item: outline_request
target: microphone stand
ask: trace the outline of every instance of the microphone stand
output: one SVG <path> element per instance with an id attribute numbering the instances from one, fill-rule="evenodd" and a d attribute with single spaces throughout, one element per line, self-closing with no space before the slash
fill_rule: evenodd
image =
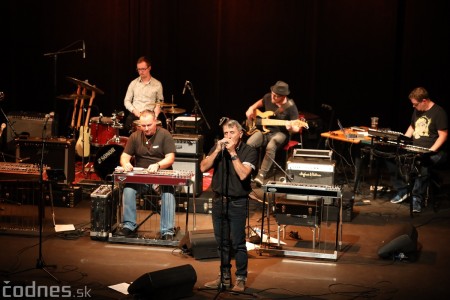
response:
<path id="1" fill-rule="evenodd" d="M 199 133 L 198 118 L 197 110 L 199 111 L 207 126 L 208 130 L 211 130 L 211 128 L 199 104 L 199 102 L 196 98 L 194 93 L 194 89 L 193 88 L 192 83 L 191 83 L 187 85 L 187 86 L 193 99 L 195 103 L 193 111 L 194 112 L 195 128 L 195 133 L 197 134 Z"/>
<path id="2" fill-rule="evenodd" d="M 53 57 L 53 71 L 54 75 L 53 80 L 53 86 L 54 92 L 53 90 L 54 95 L 53 99 L 54 103 L 53 104 L 54 110 L 56 110 L 56 99 L 55 101 L 57 94 L 57 59 L 58 55 L 63 54 L 74 53 L 86 51 L 82 48 L 69 50 L 65 50 L 80 42 L 82 42 L 82 40 L 78 40 L 66 46 L 61 49 L 54 52 L 45 53 L 43 57 Z"/>
<path id="3" fill-rule="evenodd" d="M 41 194 L 41 198 L 38 204 L 39 231 L 39 249 L 37 261 L 35 269 L 40 269 L 46 272 L 50 276 L 58 283 L 62 282 L 58 279 L 51 273 L 47 269 L 48 265 L 46 265 L 43 259 L 42 250 L 43 223 L 45 209 L 44 196 L 44 189 L 43 187 L 44 183 L 43 177 L 43 173 L 44 163 L 43 165 L 44 158 L 46 129 L 47 123 L 49 118 L 46 118 L 42 133 L 42 140 L 41 157 L 39 165 L 40 170 L 39 179 L 40 190 Z M 13 274 L 21 273 L 32 269 L 34 268 L 26 270 L 17 272 Z M 56 265 L 55 265 L 50 266 L 55 269 Z M 53 184 L 50 181 L 49 184 Z"/>

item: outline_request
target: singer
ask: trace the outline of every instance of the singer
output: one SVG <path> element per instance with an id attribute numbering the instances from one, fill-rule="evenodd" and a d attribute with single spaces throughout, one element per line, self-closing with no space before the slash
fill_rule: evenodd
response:
<path id="1" fill-rule="evenodd" d="M 202 173 L 213 168 L 214 172 L 211 185 L 214 196 L 212 207 L 212 217 L 214 233 L 220 254 L 221 260 L 219 276 L 215 280 L 205 283 L 206 287 L 217 289 L 222 284 L 226 287 L 231 287 L 231 264 L 230 247 L 233 247 L 236 262 L 235 281 L 232 291 L 239 292 L 244 291 L 248 273 L 247 269 L 248 263 L 248 257 L 246 245 L 246 224 L 248 201 L 248 196 L 251 191 L 251 173 L 256 169 L 257 159 L 257 150 L 242 141 L 243 129 L 239 122 L 229 119 L 222 124 L 224 136 L 210 151 L 207 157 L 202 160 L 200 167 Z"/>
<path id="2" fill-rule="evenodd" d="M 154 111 L 155 114 L 165 128 L 167 126 L 164 114 L 161 111 L 161 106 L 157 103 L 165 101 L 164 100 L 162 83 L 151 75 L 151 63 L 148 57 L 142 56 L 137 60 L 136 69 L 140 77 L 135 78 L 129 85 L 124 100 L 124 105 L 128 112 L 128 115 L 125 122 L 125 128 L 126 132 L 122 133 L 128 136 L 133 130 L 133 122 L 139 119 L 141 113 L 145 110 Z"/>

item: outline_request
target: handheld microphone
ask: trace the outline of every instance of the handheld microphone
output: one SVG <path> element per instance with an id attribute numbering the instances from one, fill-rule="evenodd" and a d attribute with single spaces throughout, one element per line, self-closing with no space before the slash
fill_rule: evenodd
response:
<path id="1" fill-rule="evenodd" d="M 184 95 L 186 91 L 186 87 L 189 86 L 187 85 L 191 83 L 187 80 L 186 79 L 185 83 L 182 93 L 182 95 Z"/>
<path id="2" fill-rule="evenodd" d="M 83 39 L 83 59 L 87 58 L 86 57 L 86 55 L 85 42 Z"/>
<path id="3" fill-rule="evenodd" d="M 4 123 L 2 123 L 0 127 L 0 138 L 2 135 L 3 131 L 6 127 L 6 124 Z"/>

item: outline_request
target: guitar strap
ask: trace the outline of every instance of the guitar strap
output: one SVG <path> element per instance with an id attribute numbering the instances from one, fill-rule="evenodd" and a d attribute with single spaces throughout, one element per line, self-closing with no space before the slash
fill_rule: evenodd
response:
<path id="1" fill-rule="evenodd" d="M 277 108 L 277 110 L 273 113 L 276 115 L 283 112 L 290 107 L 294 105 L 294 101 L 292 99 L 288 99 L 288 101 L 281 106 Z"/>

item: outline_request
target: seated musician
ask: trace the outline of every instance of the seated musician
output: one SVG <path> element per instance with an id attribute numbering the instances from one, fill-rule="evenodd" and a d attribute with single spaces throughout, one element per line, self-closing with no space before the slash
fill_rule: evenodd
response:
<path id="1" fill-rule="evenodd" d="M 156 172 L 161 169 L 172 169 L 172 165 L 175 160 L 175 143 L 170 133 L 165 129 L 157 126 L 157 121 L 154 112 L 149 110 L 145 110 L 140 114 L 138 130 L 132 133 L 129 138 L 120 159 L 120 164 L 126 172 L 134 170 L 131 161 L 133 157 L 135 167 L 140 167 L 145 168 L 151 172 Z M 128 237 L 136 236 L 136 195 L 144 193 L 153 187 L 153 184 L 126 184 L 123 191 L 123 220 L 121 229 L 115 234 Z M 175 206 L 174 187 L 161 185 L 159 188 L 161 196 L 160 231 L 162 240 L 172 240 L 175 233 Z"/>
<path id="2" fill-rule="evenodd" d="M 404 136 L 412 138 L 414 146 L 418 146 L 427 148 L 432 152 L 428 155 L 425 155 L 418 169 L 418 173 L 415 177 L 411 192 L 413 204 L 413 212 L 420 213 L 422 208 L 423 200 L 425 194 L 429 183 L 430 168 L 446 161 L 446 154 L 444 145 L 447 139 L 448 131 L 448 125 L 447 114 L 443 108 L 431 100 L 425 88 L 421 87 L 417 87 L 409 94 L 409 98 L 414 109 L 410 124 Z M 401 203 L 408 197 L 407 182 L 403 181 L 401 176 L 397 176 L 400 172 L 397 164 L 391 161 L 387 161 L 387 166 L 391 175 L 391 182 L 398 193 L 391 199 L 391 203 Z"/>
<path id="3" fill-rule="evenodd" d="M 150 72 L 151 70 L 151 63 L 148 57 L 142 56 L 137 61 L 136 66 L 136 70 L 140 76 L 130 82 L 124 100 L 124 106 L 129 112 L 125 122 L 125 131 L 124 133 L 127 137 L 133 130 L 133 122 L 139 119 L 140 113 L 146 109 L 154 111 L 158 119 L 164 117 L 164 115 L 161 111 L 161 107 L 158 103 L 164 100 L 162 83 L 152 76 Z"/>
<path id="4" fill-rule="evenodd" d="M 262 99 L 257 100 L 254 104 L 250 106 L 246 112 L 247 124 L 252 124 L 257 117 L 262 117 L 281 120 L 297 120 L 299 116 L 298 109 L 294 101 L 287 97 L 290 93 L 288 84 L 282 81 L 278 81 L 271 88 L 271 93 L 266 93 Z M 264 132 L 250 127 L 247 133 L 252 135 L 247 139 L 247 144 L 256 148 L 266 146 L 265 154 L 260 167 L 258 174 L 255 179 L 255 183 L 259 186 L 263 185 L 265 179 L 275 159 L 276 151 L 284 146 L 288 142 L 289 136 L 289 132 L 300 132 L 300 126 L 289 122 L 280 126 L 264 126 L 269 132 Z M 259 111 L 258 108 L 263 108 L 263 112 Z"/>

